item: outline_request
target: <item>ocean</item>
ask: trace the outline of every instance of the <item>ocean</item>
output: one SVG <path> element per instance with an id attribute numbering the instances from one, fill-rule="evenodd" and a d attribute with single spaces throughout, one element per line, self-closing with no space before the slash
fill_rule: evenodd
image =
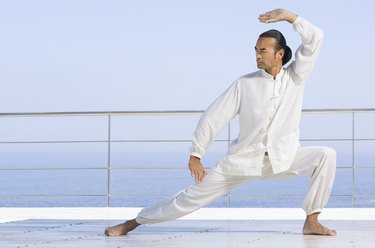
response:
<path id="1" fill-rule="evenodd" d="M 200 114 L 184 115 L 167 115 L 140 115 L 111 116 L 110 123 L 108 116 L 68 116 L 2 117 L 0 124 L 0 199 L 0 207 L 102 207 L 106 206 L 121 207 L 141 207 L 150 205 L 185 188 L 194 182 L 187 167 L 191 137 Z M 375 122 L 375 114 L 360 113 L 356 114 L 354 127 L 354 114 L 345 112 L 341 113 L 304 114 L 301 121 L 301 146 L 328 146 L 337 150 L 337 175 L 328 207 L 375 207 L 375 153 L 375 133 L 372 127 Z M 309 177 L 299 176 L 285 181 L 252 181 L 236 189 L 208 206 L 212 207 L 300 207 L 307 189 L 309 181 Z M 207 168 L 211 168 L 226 152 L 229 140 L 233 140 L 238 132 L 236 118 L 218 137 L 208 150 L 202 161 Z"/>
<path id="2" fill-rule="evenodd" d="M 190 185 L 194 182 L 186 165 L 167 167 L 140 166 L 136 164 L 132 166 L 114 166 L 109 170 L 105 167 L 96 166 L 55 168 L 49 169 L 45 168 L 41 169 L 31 168 L 26 170 L 22 169 L 0 170 L 0 207 L 103 207 L 109 205 L 115 207 L 144 207 L 155 203 L 166 197 L 174 194 Z M 210 207 L 300 207 L 309 183 L 309 176 L 297 176 L 286 180 L 254 180 L 234 190 L 208 206 Z M 328 207 L 375 207 L 374 182 L 375 170 L 371 168 L 362 168 L 338 167 L 335 181 Z M 109 191 L 109 202 L 106 196 Z"/>

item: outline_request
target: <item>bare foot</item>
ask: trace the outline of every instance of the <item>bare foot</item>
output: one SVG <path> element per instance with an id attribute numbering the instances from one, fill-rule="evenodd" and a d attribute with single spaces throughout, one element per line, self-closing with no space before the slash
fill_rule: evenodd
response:
<path id="1" fill-rule="evenodd" d="M 131 220 L 129 220 L 121 224 L 115 225 L 116 226 L 107 227 L 104 232 L 106 236 L 118 236 L 125 235 L 129 232 L 133 230 L 140 225 L 140 224 L 135 221 L 135 219 Z"/>
<path id="2" fill-rule="evenodd" d="M 305 223 L 304 222 L 303 233 L 305 235 L 317 235 L 336 236 L 337 234 L 337 232 L 326 227 L 325 227 L 319 223 L 317 219 L 318 213 L 317 213 L 307 216 Z"/>

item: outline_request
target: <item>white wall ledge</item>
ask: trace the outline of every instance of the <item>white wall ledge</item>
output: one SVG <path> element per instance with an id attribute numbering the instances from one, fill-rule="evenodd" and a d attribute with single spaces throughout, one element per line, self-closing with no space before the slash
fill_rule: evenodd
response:
<path id="1" fill-rule="evenodd" d="M 141 208 L 118 208 L 114 207 L 108 208 L 98 208 L 94 207 L 90 208 L 80 208 L 0 208 L 0 223 L 33 219 L 79 219 L 102 220 L 124 220 L 134 218 Z M 191 220 L 277 220 L 305 220 L 305 214 L 303 210 L 298 208 L 203 208 L 180 219 Z M 325 208 L 320 217 L 321 220 L 375 220 L 375 208 Z"/>

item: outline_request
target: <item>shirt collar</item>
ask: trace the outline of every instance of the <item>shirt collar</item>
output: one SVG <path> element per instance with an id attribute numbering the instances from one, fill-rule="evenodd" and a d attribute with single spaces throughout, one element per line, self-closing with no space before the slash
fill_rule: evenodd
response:
<path id="1" fill-rule="evenodd" d="M 274 80 L 274 77 L 270 74 L 265 71 L 265 69 L 262 69 L 261 72 L 264 77 L 271 80 Z M 280 72 L 276 75 L 276 79 L 275 80 L 279 81 L 281 79 L 285 72 L 284 68 L 281 68 Z"/>

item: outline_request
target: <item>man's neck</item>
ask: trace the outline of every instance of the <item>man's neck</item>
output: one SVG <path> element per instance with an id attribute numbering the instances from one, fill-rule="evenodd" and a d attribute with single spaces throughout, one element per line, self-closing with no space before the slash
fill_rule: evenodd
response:
<path id="1" fill-rule="evenodd" d="M 282 66 L 273 68 L 267 69 L 264 70 L 269 74 L 272 75 L 275 80 L 276 78 L 276 77 L 279 73 L 282 68 Z"/>

